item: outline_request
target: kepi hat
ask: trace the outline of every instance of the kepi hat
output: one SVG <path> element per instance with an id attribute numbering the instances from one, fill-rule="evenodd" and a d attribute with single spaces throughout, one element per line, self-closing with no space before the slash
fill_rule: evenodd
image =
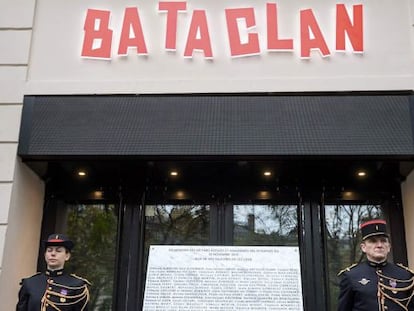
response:
<path id="1" fill-rule="evenodd" d="M 388 232 L 387 234 L 386 221 L 381 219 L 375 219 L 377 220 L 372 220 L 365 222 L 360 225 L 361 234 L 362 236 L 362 240 L 364 240 L 370 237 L 375 236 L 384 236 L 389 237 L 389 236 Z"/>
<path id="2" fill-rule="evenodd" d="M 71 251 L 74 246 L 74 244 L 66 235 L 62 234 L 54 233 L 56 234 L 51 234 L 45 242 L 44 240 L 45 247 L 52 246 L 63 246 L 69 251 Z"/>

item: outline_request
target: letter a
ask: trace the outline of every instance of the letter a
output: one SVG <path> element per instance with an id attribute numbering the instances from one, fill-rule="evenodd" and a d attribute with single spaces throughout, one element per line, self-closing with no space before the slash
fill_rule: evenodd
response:
<path id="1" fill-rule="evenodd" d="M 207 22 L 206 15 L 204 10 L 194 10 L 189 32 L 185 49 L 184 57 L 192 57 L 193 51 L 196 50 L 200 50 L 204 52 L 205 58 L 212 58 L 213 56 L 211 45 L 209 32 Z"/>
<path id="2" fill-rule="evenodd" d="M 318 49 L 324 57 L 330 55 L 330 52 L 323 35 L 316 20 L 312 10 L 310 9 L 300 11 L 301 31 L 301 58 L 309 58 L 311 49 Z M 310 31 L 313 35 L 313 39 L 312 37 Z"/>
<path id="3" fill-rule="evenodd" d="M 137 54 L 147 54 L 147 50 L 142 28 L 137 7 L 131 7 L 125 9 L 124 19 L 123 24 L 118 52 L 118 55 L 127 55 L 127 49 L 130 47 L 135 47 L 137 50 Z M 131 38 L 131 29 L 134 35 Z"/>

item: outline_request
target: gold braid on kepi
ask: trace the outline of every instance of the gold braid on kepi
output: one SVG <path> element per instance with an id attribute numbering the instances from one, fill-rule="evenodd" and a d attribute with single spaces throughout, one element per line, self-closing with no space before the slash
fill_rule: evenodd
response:
<path id="1" fill-rule="evenodd" d="M 67 310 L 63 307 L 71 306 L 77 304 L 82 307 L 80 309 L 81 311 L 85 309 L 89 301 L 89 291 L 88 287 L 86 283 L 80 286 L 68 286 L 61 284 L 55 282 L 51 283 L 48 281 L 49 284 L 44 294 L 41 300 L 41 311 L 46 311 L 48 307 L 58 311 Z M 51 285 L 56 288 L 54 289 L 50 286 Z"/>
<path id="2" fill-rule="evenodd" d="M 378 296 L 380 304 L 380 311 L 386 310 L 385 303 L 386 299 L 391 301 L 398 305 L 404 310 L 408 311 L 408 307 L 414 295 L 414 277 L 404 280 L 398 279 L 391 277 L 389 277 L 377 271 L 377 273 L 379 280 L 384 280 L 378 282 Z M 403 287 L 395 287 L 389 286 L 384 283 L 386 279 L 390 285 L 392 281 L 404 285 Z M 402 292 L 410 293 L 410 295 L 404 298 L 400 298 L 392 296 Z"/>

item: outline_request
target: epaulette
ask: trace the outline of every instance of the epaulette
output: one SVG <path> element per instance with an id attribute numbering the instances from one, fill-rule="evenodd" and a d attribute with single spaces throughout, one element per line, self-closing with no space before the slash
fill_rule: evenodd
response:
<path id="1" fill-rule="evenodd" d="M 358 265 L 359 264 L 355 263 L 342 270 L 336 275 L 339 276 L 342 274 L 342 273 L 350 271 L 352 268 Z"/>
<path id="2" fill-rule="evenodd" d="M 91 282 L 86 279 L 76 275 L 77 274 L 71 274 L 71 276 L 81 280 L 85 282 L 86 283 L 91 286 L 92 285 Z"/>
<path id="3" fill-rule="evenodd" d="M 408 271 L 414 275 L 414 271 L 409 268 L 406 266 L 400 263 L 399 263 L 396 265 Z"/>

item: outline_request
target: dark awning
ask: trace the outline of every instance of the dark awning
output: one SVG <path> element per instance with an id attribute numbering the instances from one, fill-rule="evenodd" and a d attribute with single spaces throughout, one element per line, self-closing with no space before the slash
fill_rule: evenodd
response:
<path id="1" fill-rule="evenodd" d="M 343 95 L 276 96 L 270 95 L 204 95 L 74 96 L 25 96 L 18 154 L 25 159 L 41 159 L 66 156 L 272 156 L 316 155 L 414 156 L 412 121 L 412 96 L 408 95 Z"/>

